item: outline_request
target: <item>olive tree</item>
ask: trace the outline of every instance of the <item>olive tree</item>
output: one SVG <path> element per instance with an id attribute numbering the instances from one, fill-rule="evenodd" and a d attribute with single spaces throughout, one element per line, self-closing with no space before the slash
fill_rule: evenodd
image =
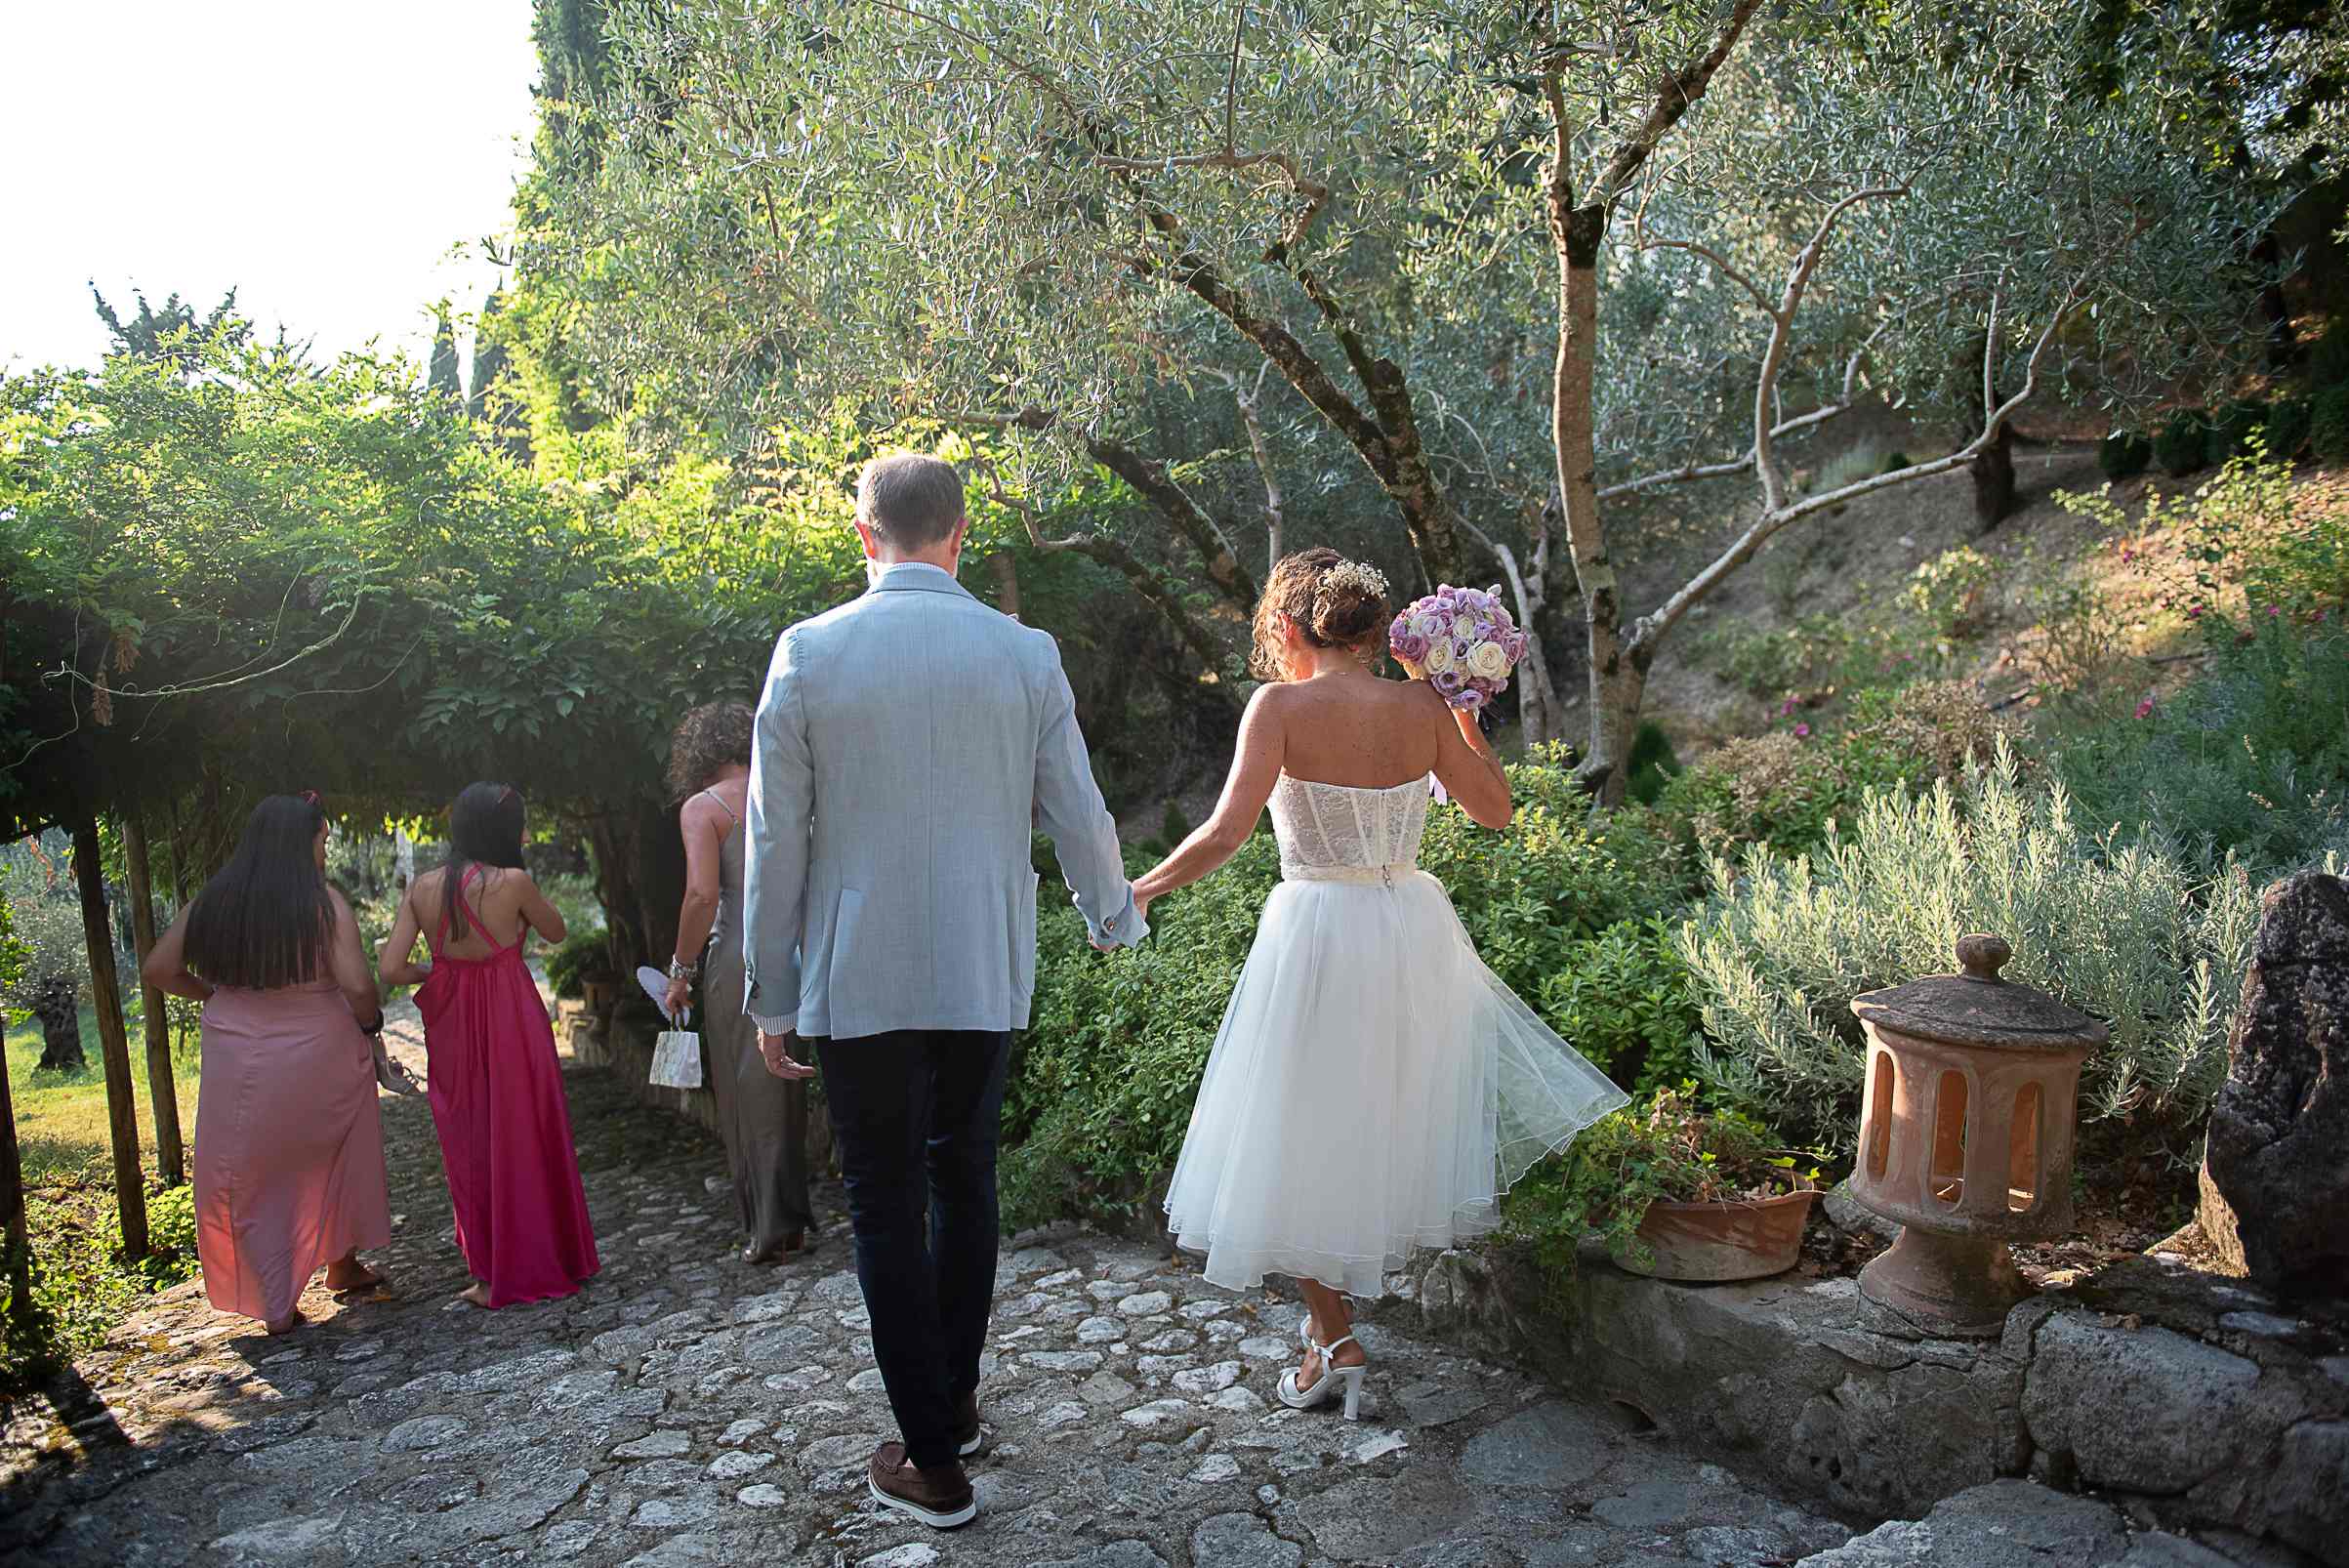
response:
<path id="1" fill-rule="evenodd" d="M 1574 112 L 1554 69 L 1544 77 L 1553 107 L 1546 186 L 1561 320 L 1551 407 L 1566 531 L 1587 608 L 1592 733 L 1584 775 L 1612 801 L 1655 657 L 1679 622 L 1782 529 L 1875 492 L 1971 466 L 1998 515 L 2011 419 L 2041 395 L 2137 410 L 2168 390 L 2243 365 L 2259 344 L 2244 285 L 2252 246 L 2274 212 L 2261 188 L 2167 134 L 2174 104 L 2077 94 L 2079 22 L 2060 3 L 1959 8 L 1929 3 L 1792 13 L 1775 33 L 1732 55 L 1737 18 L 1725 23 L 1703 103 L 1689 103 L 1667 155 L 1636 155 L 1681 87 L 1670 85 L 1616 155 L 1580 178 Z M 1751 484 L 1727 546 L 1641 614 L 1626 603 L 1608 521 L 1665 486 L 1735 476 Z M 1789 477 L 1785 443 L 1816 431 L 1867 394 L 1960 432 L 1951 450 L 1834 488 L 1806 491 Z M 1608 323 L 1640 325 L 1636 343 L 1607 337 Z"/>
<path id="2" fill-rule="evenodd" d="M 1622 0 L 1532 7 L 1484 0 L 1032 4 L 1022 0 L 682 0 L 615 17 L 607 86 L 558 114 L 574 144 L 524 245 L 525 265 L 564 275 L 584 303 L 578 345 L 620 398 L 648 389 L 758 431 L 814 407 L 992 433 L 990 483 L 1042 547 L 1082 550 L 1124 573 L 1212 664 L 1216 640 L 1174 573 L 1099 526 L 1051 535 L 1040 478 L 1097 463 L 1155 506 L 1217 598 L 1244 606 L 1255 583 L 1228 509 L 1202 501 L 1151 409 L 1170 390 L 1231 402 L 1263 483 L 1266 556 L 1283 536 L 1282 431 L 1333 433 L 1430 583 L 1498 567 L 1529 623 L 1579 594 L 1587 627 L 1591 716 L 1585 778 L 1614 800 L 1652 663 L 1676 624 L 1779 530 L 1867 492 L 1999 457 L 2013 411 L 2047 392 L 2112 398 L 2111 377 L 2223 365 L 2245 338 L 2230 279 L 2264 218 L 2227 170 L 2164 137 L 2166 103 L 2077 95 L 2081 25 L 2058 0 L 1991 7 L 1924 0 L 1760 7 L 1758 0 Z M 1825 496 L 1790 484 L 1785 453 L 1867 394 L 1966 424 L 1953 450 Z M 1738 476 L 1751 481 L 1730 544 L 1643 614 L 1627 604 L 1618 557 L 1666 486 Z M 1545 659 L 1522 681 L 1529 734 L 1554 734 L 1561 720 Z"/>
<path id="3" fill-rule="evenodd" d="M 1299 413 L 1339 438 L 1429 583 L 1480 574 L 1488 553 L 1538 594 L 1545 543 L 1526 539 L 1523 506 L 1488 486 L 1473 421 L 1442 414 L 1486 375 L 1494 345 L 1517 342 L 1540 298 L 1495 293 L 1489 252 L 1539 231 L 1539 205 L 1522 167 L 1495 174 L 1533 61 L 1574 62 L 1572 97 L 1598 109 L 1646 67 L 1566 41 L 1588 21 L 1480 3 L 1039 6 L 1006 0 L 957 7 L 866 0 L 793 5 L 705 0 L 617 16 L 610 88 L 592 105 L 563 106 L 593 173 L 558 186 L 524 250 L 526 264 L 564 272 L 589 299 L 588 350 L 619 384 L 648 377 L 759 426 L 793 410 L 846 401 L 870 424 L 918 419 L 995 433 L 1014 451 L 1008 499 L 1072 461 L 1105 466 L 1149 501 L 1195 554 L 1199 574 L 1235 606 L 1254 597 L 1253 556 L 1180 478 L 1145 414 L 1170 384 L 1231 400 L 1262 485 L 1266 558 L 1282 542 L 1284 454 L 1267 434 Z M 1611 35 L 1639 24 L 1658 59 L 1704 46 L 1719 5 L 1608 6 L 1594 22 Z M 1032 526 L 1035 544 L 1093 553 L 1180 618 L 1181 604 L 1122 541 L 1096 533 L 1056 539 Z M 1529 677 L 1536 727 L 1550 727 L 1539 669 Z"/>

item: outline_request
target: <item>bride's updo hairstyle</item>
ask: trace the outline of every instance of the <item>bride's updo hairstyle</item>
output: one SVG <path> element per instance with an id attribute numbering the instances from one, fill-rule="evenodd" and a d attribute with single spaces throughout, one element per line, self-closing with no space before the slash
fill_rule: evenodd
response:
<path id="1" fill-rule="evenodd" d="M 1272 568 L 1255 616 L 1251 672 L 1264 681 L 1290 679 L 1283 657 L 1282 618 L 1293 623 L 1309 645 L 1361 651 L 1385 630 L 1390 620 L 1386 580 L 1375 568 L 1346 559 L 1332 548 L 1318 547 L 1284 556 Z"/>

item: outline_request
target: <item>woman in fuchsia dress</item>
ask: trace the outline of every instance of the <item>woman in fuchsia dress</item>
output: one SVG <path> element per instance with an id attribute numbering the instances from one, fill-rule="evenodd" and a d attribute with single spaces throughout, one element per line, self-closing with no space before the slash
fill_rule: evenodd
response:
<path id="1" fill-rule="evenodd" d="M 575 1154 L 552 1026 L 521 948 L 529 930 L 558 944 L 566 934 L 562 919 L 521 866 L 523 801 L 510 786 L 478 782 L 463 792 L 451 810 L 451 851 L 446 864 L 412 883 L 378 966 L 387 983 L 422 982 L 416 999 L 426 1026 L 429 1100 L 441 1145 L 460 1247 L 474 1282 L 462 1299 L 488 1308 L 569 1296 L 600 1268 Z M 429 968 L 410 963 L 416 938 L 425 929 L 433 931 Z"/>

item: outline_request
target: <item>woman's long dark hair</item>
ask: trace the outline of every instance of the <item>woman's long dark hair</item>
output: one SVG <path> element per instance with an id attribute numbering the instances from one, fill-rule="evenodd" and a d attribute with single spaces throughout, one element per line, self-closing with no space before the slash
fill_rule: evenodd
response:
<path id="1" fill-rule="evenodd" d="M 522 866 L 521 844 L 525 812 L 522 795 L 511 786 L 490 782 L 478 782 L 467 787 L 452 805 L 450 816 L 450 846 L 443 888 L 444 920 L 451 938 L 463 938 L 471 928 L 461 888 L 473 865 L 515 869 Z"/>
<path id="2" fill-rule="evenodd" d="M 327 885 L 315 857 L 316 835 L 327 818 L 315 794 L 268 796 L 252 812 L 229 860 L 201 889 L 189 910 L 184 949 L 187 966 L 212 985 L 258 990 L 275 989 L 310 981 L 327 972 L 333 917 Z"/>

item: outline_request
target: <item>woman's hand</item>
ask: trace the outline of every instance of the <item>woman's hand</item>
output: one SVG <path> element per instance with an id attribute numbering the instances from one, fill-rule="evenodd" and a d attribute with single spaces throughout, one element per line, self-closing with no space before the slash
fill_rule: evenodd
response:
<path id="1" fill-rule="evenodd" d="M 673 1024 L 682 1013 L 690 997 L 690 982 L 684 975 L 672 975 L 667 982 L 662 1002 L 663 1011 Z"/>

